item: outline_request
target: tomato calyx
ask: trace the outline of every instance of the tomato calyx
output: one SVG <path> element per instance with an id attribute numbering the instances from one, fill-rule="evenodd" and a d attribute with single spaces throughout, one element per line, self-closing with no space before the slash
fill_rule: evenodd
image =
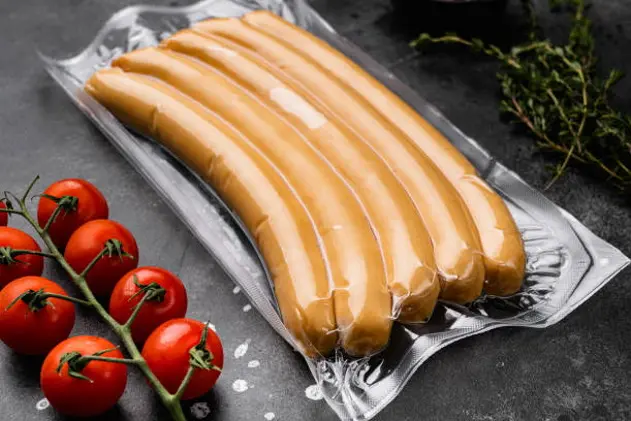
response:
<path id="1" fill-rule="evenodd" d="M 8 265 L 20 263 L 23 264 L 28 264 L 15 258 L 19 255 L 15 250 L 10 247 L 0 247 L 0 265 Z"/>
<path id="2" fill-rule="evenodd" d="M 123 245 L 121 241 L 117 239 L 113 238 L 106 241 L 103 248 L 99 254 L 95 256 L 93 260 L 87 265 L 79 276 L 84 278 L 88 273 L 96 264 L 99 260 L 105 256 L 110 258 L 115 257 L 119 257 L 122 263 L 124 257 L 134 260 L 135 258 L 132 254 L 128 253 L 123 249 Z"/>
<path id="3" fill-rule="evenodd" d="M 74 212 L 78 209 L 78 204 L 79 198 L 74 196 L 69 195 L 58 197 L 46 194 L 39 195 L 54 202 L 58 205 L 50 216 L 43 230 L 48 231 L 53 223 L 57 218 L 62 211 L 65 213 Z"/>
<path id="4" fill-rule="evenodd" d="M 61 358 L 58 366 L 55 372 L 60 373 L 64 365 L 68 364 L 68 374 L 69 376 L 77 379 L 89 381 L 90 383 L 94 382 L 91 379 L 81 373 L 92 359 L 88 358 L 91 356 L 84 356 L 77 351 L 73 351 L 64 354 Z M 116 348 L 99 351 L 91 355 L 98 357 L 108 352 L 116 350 Z"/>
<path id="5" fill-rule="evenodd" d="M 206 323 L 199 343 L 194 347 L 189 350 L 191 368 L 192 367 L 205 370 L 213 370 L 221 372 L 221 368 L 217 366 L 213 363 L 214 357 L 213 353 L 206 348 L 209 325 Z"/>
<path id="6" fill-rule="evenodd" d="M 15 212 L 15 211 L 14 207 L 12 203 L 7 197 L 2 197 L 4 198 L 0 198 L 0 204 L 4 204 L 5 209 L 0 208 L 0 212 L 9 214 Z"/>
<path id="7" fill-rule="evenodd" d="M 54 305 L 47 300 L 48 297 L 43 288 L 36 291 L 30 289 L 24 292 L 17 297 L 7 306 L 6 310 L 8 310 L 21 300 L 27 304 L 30 311 L 35 312 L 39 311 L 43 309 L 48 305 L 52 306 Z"/>
<path id="8" fill-rule="evenodd" d="M 159 303 L 163 302 L 165 296 L 167 291 L 155 282 L 145 285 L 140 283 L 138 277 L 134 273 L 133 279 L 133 283 L 140 289 L 127 300 L 130 301 L 142 294 L 144 294 L 141 300 L 135 305 L 132 313 L 125 324 L 122 327 L 126 329 L 131 329 L 131 327 L 145 303 L 149 301 L 155 301 Z"/>
<path id="9" fill-rule="evenodd" d="M 28 265 L 30 264 L 21 260 L 17 259 L 18 256 L 25 255 L 37 255 L 47 257 L 54 257 L 48 253 L 31 250 L 26 250 L 14 249 L 9 246 L 0 247 L 0 265 L 6 265 L 19 264 Z"/>
<path id="10" fill-rule="evenodd" d="M 222 369 L 214 364 L 214 354 L 206 348 L 208 336 L 209 322 L 207 322 L 204 326 L 200 340 L 198 344 L 189 350 L 189 366 L 188 370 L 180 384 L 179 388 L 173 396 L 176 401 L 179 401 L 184 395 L 195 373 L 195 371 L 199 369 L 208 371 L 209 370 L 214 370 L 221 373 Z"/>
<path id="11" fill-rule="evenodd" d="M 110 239 L 105 242 L 102 258 L 104 254 L 111 258 L 112 257 L 119 257 L 122 261 L 124 256 L 133 260 L 134 256 L 128 253 L 123 249 L 123 245 L 121 241 L 117 239 Z"/>
<path id="12" fill-rule="evenodd" d="M 63 354 L 57 367 L 56 371 L 59 375 L 64 365 L 68 364 L 68 375 L 73 378 L 86 381 L 93 383 L 93 381 L 88 377 L 81 373 L 91 361 L 99 361 L 123 364 L 136 364 L 136 361 L 128 359 L 103 357 L 104 354 L 117 350 L 119 347 L 102 350 L 89 355 L 83 355 L 77 351 L 73 351 Z"/>
<path id="13" fill-rule="evenodd" d="M 42 288 L 36 291 L 32 289 L 28 289 L 18 296 L 7 306 L 5 310 L 8 311 L 20 300 L 27 304 L 30 311 L 37 312 L 48 306 L 54 307 L 54 304 L 47 299 L 51 298 L 55 298 L 80 304 L 87 306 L 92 306 L 90 302 L 80 299 L 64 295 L 47 292 Z"/>
<path id="14" fill-rule="evenodd" d="M 140 289 L 130 297 L 127 301 L 131 301 L 139 295 L 144 294 L 143 301 L 155 301 L 159 303 L 162 303 L 167 292 L 161 285 L 155 282 L 148 284 L 141 284 L 139 280 L 137 275 L 133 274 L 133 281 L 134 285 Z M 139 305 L 142 303 L 138 303 L 138 307 Z"/>
<path id="15" fill-rule="evenodd" d="M 46 194 L 41 194 L 40 197 L 43 197 L 55 202 L 60 209 L 66 212 L 76 211 L 78 207 L 78 201 L 79 201 L 78 197 L 68 195 L 59 197 Z"/>
<path id="16" fill-rule="evenodd" d="M 91 379 L 81 373 L 89 361 L 81 360 L 82 356 L 79 352 L 73 351 L 63 355 L 57 368 L 57 373 L 60 373 L 62 368 L 64 364 L 68 364 L 68 376 L 81 380 L 89 381 L 90 383 L 94 382 Z"/>

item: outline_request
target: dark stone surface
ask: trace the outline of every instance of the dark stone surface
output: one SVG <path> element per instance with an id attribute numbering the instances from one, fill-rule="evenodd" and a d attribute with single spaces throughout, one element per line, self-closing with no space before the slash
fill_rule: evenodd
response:
<path id="1" fill-rule="evenodd" d="M 290 350 L 255 311 L 245 313 L 246 297 L 232 293 L 233 284 L 147 184 L 82 115 L 45 74 L 35 52 L 36 47 L 48 52 L 71 52 L 82 46 L 112 13 L 128 4 L 128 0 L 0 1 L 0 189 L 19 191 L 36 172 L 46 182 L 65 177 L 84 177 L 98 185 L 111 202 L 112 217 L 133 229 L 142 250 L 141 264 L 158 264 L 179 274 L 190 288 L 190 317 L 212 320 L 225 343 L 227 358 L 226 370 L 214 392 L 206 398 L 211 412 L 207 420 L 262 420 L 266 412 L 274 412 L 278 420 L 336 420 L 324 402 L 312 402 L 303 396 L 312 379 L 300 358 Z M 504 329 L 462 341 L 438 353 L 419 369 L 401 395 L 379 416 L 377 420 L 631 420 L 631 319 L 627 315 L 631 292 L 628 269 L 562 323 L 545 330 Z M 420 31 L 453 28 L 479 34 L 506 46 L 518 38 L 523 25 L 516 0 L 511 1 L 504 15 L 499 10 L 449 10 L 445 16 L 443 8 L 418 8 L 395 14 L 388 0 L 315 0 L 315 7 L 341 32 L 392 69 L 399 77 L 431 101 L 467 134 L 475 138 L 495 156 L 537 188 L 542 188 L 550 178 L 545 166 L 551 162 L 536 152 L 531 141 L 498 121 L 494 62 L 457 51 L 443 51 L 417 56 L 406 45 Z M 545 194 L 626 254 L 631 254 L 630 205 L 626 198 L 603 183 L 571 170 Z M 64 420 L 51 409 L 40 411 L 35 408 L 42 395 L 38 388 L 39 359 L 18 357 L 0 345 L 0 419 L 8 421 Z M 598 0 L 592 9 L 603 66 L 616 66 L 631 71 L 631 4 L 625 1 Z M 138 375 L 132 370 L 130 384 L 119 406 L 99 420 L 168 420 Z M 73 333 L 110 335 L 95 318 L 83 312 Z M 618 103 L 631 113 L 631 79 L 620 84 Z M 563 27 L 558 16 L 544 14 L 543 25 L 560 35 Z M 255 387 L 239 395 L 230 388 L 235 379 L 245 379 Z M 240 360 L 232 357 L 236 346 L 250 339 L 249 352 Z M 51 268 L 46 273 L 57 280 L 64 277 Z M 260 368 L 247 368 L 248 361 L 260 360 Z M 422 0 L 398 0 L 399 5 L 418 3 Z M 154 3 L 183 4 L 190 2 L 162 0 Z"/>

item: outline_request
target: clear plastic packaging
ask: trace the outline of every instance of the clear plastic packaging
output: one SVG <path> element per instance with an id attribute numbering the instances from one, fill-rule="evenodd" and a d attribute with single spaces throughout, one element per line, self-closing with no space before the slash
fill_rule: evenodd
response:
<path id="1" fill-rule="evenodd" d="M 42 56 L 47 70 L 85 114 L 89 117 L 169 204 L 182 220 L 248 296 L 254 306 L 278 333 L 296 347 L 294 340 L 282 321 L 267 271 L 243 224 L 208 185 L 156 143 L 128 130 L 102 106 L 84 91 L 84 84 L 95 71 L 108 66 L 115 57 L 139 48 L 155 45 L 178 30 L 208 18 L 241 16 L 252 10 L 267 9 L 308 30 L 345 54 L 398 95 L 441 132 L 466 156 L 484 178 L 504 199 L 519 228 L 527 253 L 526 276 L 522 290 L 515 295 L 505 298 L 484 295 L 467 307 L 439 301 L 430 322 L 424 324 L 408 325 L 394 324 L 389 344 L 383 352 L 367 358 L 352 358 L 339 351 L 327 358 L 305 358 L 308 365 L 326 400 L 343 420 L 367 420 L 373 417 L 395 397 L 418 367 L 439 349 L 457 340 L 503 326 L 545 327 L 559 321 L 603 286 L 630 261 L 619 251 L 594 235 L 568 213 L 553 204 L 496 161 L 474 141 L 462 133 L 419 96 L 357 47 L 340 36 L 302 0 L 206 0 L 192 6 L 182 8 L 142 6 L 127 8 L 112 16 L 90 44 L 75 57 L 60 60 Z"/>

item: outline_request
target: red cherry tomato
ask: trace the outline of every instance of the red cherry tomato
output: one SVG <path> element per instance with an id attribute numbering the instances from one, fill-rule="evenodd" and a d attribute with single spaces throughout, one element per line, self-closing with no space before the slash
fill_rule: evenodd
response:
<path id="1" fill-rule="evenodd" d="M 185 317 L 187 309 L 187 297 L 185 288 L 181 280 L 169 271 L 156 267 L 141 267 L 133 270 L 122 277 L 115 287 L 110 298 L 109 311 L 113 318 L 123 325 L 127 321 L 138 304 L 147 293 L 154 294 L 154 298 L 146 300 L 132 324 L 132 336 L 136 342 L 141 343 L 161 324 L 171 319 Z M 163 289 L 158 292 L 155 287 Z M 137 285 L 141 285 L 143 289 Z"/>
<path id="2" fill-rule="evenodd" d="M 189 319 L 174 319 L 163 324 L 150 335 L 143 348 L 142 354 L 150 368 L 170 393 L 175 393 L 188 371 L 190 356 L 189 351 L 199 344 L 205 326 L 201 322 Z M 192 378 L 182 397 L 183 400 L 193 399 L 207 393 L 215 384 L 221 372 L 213 369 L 207 370 L 197 368 Z M 212 364 L 220 369 L 223 368 L 224 357 L 222 345 L 220 339 L 212 329 L 208 329 L 208 335 L 205 349 L 212 353 Z"/>
<path id="3" fill-rule="evenodd" d="M 40 382 L 43 393 L 53 407 L 65 415 L 85 417 L 96 416 L 106 411 L 116 404 L 124 392 L 127 381 L 127 368 L 125 364 L 100 361 L 90 361 L 79 373 L 91 380 L 74 378 L 69 375 L 69 363 L 64 363 L 59 374 L 57 369 L 63 356 L 71 352 L 79 352 L 82 356 L 91 355 L 102 350 L 115 349 L 100 356 L 111 358 L 123 358 L 122 353 L 110 342 L 102 338 L 91 336 L 77 336 L 66 340 L 55 347 L 48 355 L 44 361 L 40 375 Z"/>
<path id="4" fill-rule="evenodd" d="M 42 274 L 43 270 L 43 257 L 36 255 L 29 255 L 25 254 L 14 257 L 15 262 L 8 262 L 6 258 L 0 254 L 0 289 L 13 280 L 26 276 L 38 276 Z M 0 227 L 0 247 L 9 247 L 14 250 L 22 250 L 41 251 L 40 247 L 32 237 L 20 230 L 8 227 Z"/>
<path id="5" fill-rule="evenodd" d="M 34 276 L 28 276 L 12 281 L 0 291 L 0 338 L 5 344 L 18 353 L 32 355 L 44 355 L 56 345 L 68 337 L 74 325 L 75 319 L 75 309 L 73 303 L 59 298 L 38 298 L 38 291 L 60 295 L 68 295 L 59 285 L 45 278 Z M 29 291 L 33 292 L 11 305 L 14 301 L 24 293 Z"/>
<path id="6" fill-rule="evenodd" d="M 62 210 L 51 225 L 48 231 L 54 243 L 60 248 L 64 248 L 73 232 L 87 222 L 98 219 L 107 219 L 109 214 L 108 205 L 104 196 L 93 184 L 81 179 L 66 179 L 55 182 L 45 190 L 39 202 L 37 215 L 39 226 L 44 227 L 58 206 L 58 201 L 64 206 Z M 52 196 L 59 200 L 53 200 L 47 196 Z M 77 199 L 74 203 L 71 198 Z"/>
<path id="7" fill-rule="evenodd" d="M 9 214 L 4 212 L 0 212 L 0 226 L 7 226 L 8 224 L 8 216 Z M 0 209 L 5 209 L 7 208 L 5 203 L 1 201 L 0 202 Z"/>
<path id="8" fill-rule="evenodd" d="M 108 220 L 94 220 L 83 225 L 73 233 L 67 244 L 64 256 L 67 261 L 74 270 L 81 273 L 88 265 L 104 248 L 108 240 L 113 239 L 118 240 L 122 246 L 122 251 L 129 255 L 119 255 L 115 253 L 111 256 L 106 255 L 101 258 L 88 273 L 86 277 L 87 282 L 95 295 L 105 296 L 111 292 L 117 282 L 124 274 L 137 267 L 139 255 L 137 244 L 132 234 L 119 223 Z"/>

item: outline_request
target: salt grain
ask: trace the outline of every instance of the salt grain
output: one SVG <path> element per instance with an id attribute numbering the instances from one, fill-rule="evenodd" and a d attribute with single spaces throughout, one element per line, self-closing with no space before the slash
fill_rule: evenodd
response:
<path id="1" fill-rule="evenodd" d="M 247 382 L 247 381 L 239 379 L 238 379 L 233 382 L 233 383 L 232 387 L 234 391 L 238 393 L 242 393 L 248 390 L 250 387 Z"/>
<path id="2" fill-rule="evenodd" d="M 234 354 L 234 358 L 238 359 L 243 357 L 247 353 L 250 341 L 250 339 L 248 339 L 243 343 L 241 344 L 235 349 Z"/>
<path id="3" fill-rule="evenodd" d="M 306 397 L 310 399 L 315 401 L 322 400 L 323 396 L 322 392 L 320 388 L 317 384 L 315 384 L 306 388 L 305 393 Z"/>
<path id="4" fill-rule="evenodd" d="M 47 409 L 50 405 L 49 401 L 45 398 L 37 402 L 36 407 L 37 410 L 40 411 Z"/>

